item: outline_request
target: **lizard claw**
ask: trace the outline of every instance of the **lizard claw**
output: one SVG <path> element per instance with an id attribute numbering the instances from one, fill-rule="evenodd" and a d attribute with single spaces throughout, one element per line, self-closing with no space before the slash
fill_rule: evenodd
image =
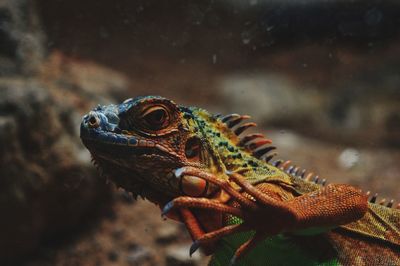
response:
<path id="1" fill-rule="evenodd" d="M 229 265 L 230 266 L 234 266 L 236 264 L 237 258 L 235 254 L 231 259 Z"/>
<path id="2" fill-rule="evenodd" d="M 162 211 L 161 216 L 164 217 L 172 210 L 174 206 L 174 202 L 172 201 L 168 202 L 163 208 Z"/>
<path id="3" fill-rule="evenodd" d="M 184 168 L 186 167 L 182 167 L 177 169 L 174 171 L 175 176 L 178 178 L 180 178 L 182 176 L 186 169 Z"/>
<path id="4" fill-rule="evenodd" d="M 226 169 L 225 174 L 229 176 L 230 175 L 234 172 L 227 170 Z"/>
<path id="5" fill-rule="evenodd" d="M 199 241 L 194 241 L 191 246 L 190 249 L 190 251 L 189 252 L 191 258 L 192 254 L 196 252 L 200 246 L 200 245 Z"/>

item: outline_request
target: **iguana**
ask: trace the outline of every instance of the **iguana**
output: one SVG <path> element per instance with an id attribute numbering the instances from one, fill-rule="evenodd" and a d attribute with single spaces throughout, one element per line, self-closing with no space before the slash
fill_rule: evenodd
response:
<path id="1" fill-rule="evenodd" d="M 213 254 L 209 265 L 400 265 L 400 209 L 392 207 L 393 200 L 386 206 L 375 204 L 376 196 L 368 200 L 368 195 L 350 185 L 328 184 L 307 171 L 291 165 L 290 161 L 276 160 L 272 142 L 260 134 L 243 134 L 246 129 L 253 127 L 255 123 L 245 121 L 250 116 L 234 114 L 224 116 L 211 114 L 200 108 L 179 106 L 172 101 L 158 96 L 147 96 L 128 99 L 119 105 L 98 106 L 83 117 L 81 125 L 81 139 L 90 152 L 97 167 L 117 185 L 136 195 L 146 198 L 162 207 L 162 214 L 185 224 L 194 241 L 190 249 L 191 254 L 200 247 L 207 254 Z"/>

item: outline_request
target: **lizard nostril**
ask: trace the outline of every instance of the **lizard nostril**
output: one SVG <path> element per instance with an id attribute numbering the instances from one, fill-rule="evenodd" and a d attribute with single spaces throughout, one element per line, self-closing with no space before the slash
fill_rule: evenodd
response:
<path id="1" fill-rule="evenodd" d="M 89 127 L 94 128 L 95 128 L 99 127 L 100 123 L 100 121 L 98 117 L 94 115 L 91 115 L 88 120 L 88 123 Z"/>

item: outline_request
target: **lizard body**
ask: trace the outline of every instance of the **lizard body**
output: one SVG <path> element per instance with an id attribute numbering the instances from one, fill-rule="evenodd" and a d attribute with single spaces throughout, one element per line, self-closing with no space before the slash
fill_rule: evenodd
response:
<path id="1" fill-rule="evenodd" d="M 179 106 L 167 99 L 155 95 L 127 100 L 119 105 L 99 106 L 84 117 L 81 126 L 81 138 L 98 166 L 113 182 L 136 195 L 140 195 L 159 205 L 168 217 L 184 222 L 195 241 L 190 252 L 202 247 L 206 254 L 214 254 L 209 265 L 292 265 L 400 265 L 400 210 L 369 202 L 366 195 L 350 185 L 318 184 L 318 180 L 309 181 L 315 177 L 290 165 L 289 161 L 273 160 L 275 147 L 271 146 L 271 141 L 258 134 L 241 134 L 256 124 L 243 122 L 250 117 L 234 114 L 223 117 L 211 114 L 200 108 Z"/>

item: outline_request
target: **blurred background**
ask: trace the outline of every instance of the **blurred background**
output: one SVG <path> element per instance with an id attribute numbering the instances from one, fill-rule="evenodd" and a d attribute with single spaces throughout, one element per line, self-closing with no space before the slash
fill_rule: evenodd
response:
<path id="1" fill-rule="evenodd" d="M 400 34 L 400 2 L 394 1 L 240 0 L 172 1 L 40 0 L 2 0 L 0 7 L 0 265 L 206 265 L 208 259 L 200 254 L 188 259 L 190 238 L 182 226 L 172 221 L 163 221 L 156 206 L 142 200 L 135 201 L 127 194 L 100 179 L 79 139 L 79 127 L 81 116 L 99 103 L 104 104 L 119 102 L 129 97 L 155 94 L 170 98 L 181 104 L 199 106 L 218 113 L 236 112 L 251 115 L 259 125 L 258 130 L 270 137 L 278 147 L 279 156 L 311 170 L 332 182 L 350 183 L 380 194 L 379 200 L 400 199 Z"/>

